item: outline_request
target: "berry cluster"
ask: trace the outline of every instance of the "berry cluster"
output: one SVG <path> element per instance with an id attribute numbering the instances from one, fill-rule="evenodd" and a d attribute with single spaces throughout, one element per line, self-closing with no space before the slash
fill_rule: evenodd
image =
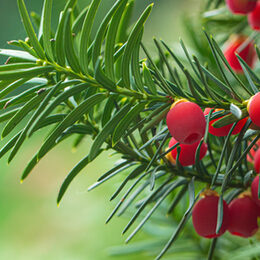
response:
<path id="1" fill-rule="evenodd" d="M 247 15 L 248 17 L 248 22 L 252 29 L 255 30 L 260 30 L 260 1 L 258 0 L 226 0 L 226 3 L 231 12 L 235 14 L 242 15 Z"/>
<path id="2" fill-rule="evenodd" d="M 206 127 L 206 121 L 205 117 L 209 114 L 211 108 L 206 108 L 203 114 L 202 109 L 198 105 L 192 102 L 183 99 L 174 103 L 171 108 L 167 115 L 166 122 L 170 133 L 172 137 L 169 143 L 169 148 L 176 146 L 167 156 L 167 158 L 172 164 L 176 164 L 177 155 L 179 162 L 182 166 L 189 166 L 194 164 L 195 160 L 196 152 L 201 140 L 204 136 L 205 131 Z M 209 133 L 216 136 L 227 136 L 232 126 L 232 124 L 217 128 L 212 125 L 222 117 L 216 119 L 212 119 L 209 123 Z M 236 135 L 241 131 L 245 124 L 248 118 L 242 118 L 237 124 L 232 133 L 232 135 Z M 200 160 L 206 155 L 207 151 L 207 144 L 203 142 L 200 148 L 200 152 L 199 157 Z M 180 148 L 179 157 L 178 155 L 177 146 L 178 142 Z M 217 112 L 223 109 L 216 109 L 212 112 Z M 255 121 L 251 120 L 255 123 L 256 125 Z"/>
<path id="3" fill-rule="evenodd" d="M 243 237 L 246 238 L 253 236 L 257 232 L 258 228 L 257 218 L 260 217 L 260 200 L 254 198 L 253 192 L 253 188 L 257 188 L 255 184 L 259 180 L 258 175 L 252 183 L 252 196 L 250 192 L 244 192 L 234 199 L 228 204 L 223 199 L 223 214 L 222 223 L 218 233 L 216 233 L 218 213 L 219 196 L 216 191 L 208 190 L 202 194 L 203 198 L 198 201 L 194 207 L 192 214 L 192 219 L 195 230 L 200 236 L 207 238 L 213 238 L 218 237 L 225 233 L 227 229 L 232 235 Z"/>
<path id="4" fill-rule="evenodd" d="M 260 217 L 260 203 L 258 187 L 259 185 L 259 175 L 253 181 L 251 187 L 251 192 L 244 192 L 234 199 L 228 205 L 223 199 L 223 215 L 221 227 L 216 232 L 217 226 L 219 197 L 216 191 L 208 190 L 202 193 L 202 198 L 195 204 L 192 214 L 193 225 L 197 233 L 201 236 L 207 238 L 213 238 L 223 235 L 227 229 L 232 235 L 244 237 L 251 237 L 257 232 L 258 228 L 257 218 Z M 209 114 L 212 108 L 206 108 L 204 111 L 196 104 L 183 99 L 175 102 L 171 108 L 167 115 L 166 122 L 170 133 L 172 137 L 169 143 L 169 148 L 175 147 L 166 157 L 172 164 L 176 164 L 177 159 L 182 166 L 189 166 L 195 163 L 196 152 L 201 141 L 204 136 L 206 127 L 206 121 L 205 117 Z M 248 112 L 254 128 L 260 127 L 260 91 L 248 101 Z M 217 128 L 212 125 L 222 117 L 210 120 L 208 130 L 210 134 L 217 136 L 227 136 L 232 127 L 232 124 Z M 260 149 L 255 150 L 255 148 L 250 151 L 248 158 L 254 163 L 255 172 L 260 173 Z M 232 132 L 233 135 L 238 134 L 244 126 L 248 118 L 239 120 Z M 207 153 L 207 144 L 203 142 L 200 147 L 199 159 L 201 160 Z M 214 109 L 213 112 L 221 111 L 223 109 Z M 176 148 L 180 146 L 180 151 Z"/>
<path id="5" fill-rule="evenodd" d="M 254 179 L 251 185 L 251 191 L 244 192 L 230 202 L 228 206 L 224 199 L 223 202 L 223 218 L 221 226 L 218 233 L 216 233 L 218 213 L 218 207 L 219 197 L 216 191 L 206 190 L 202 195 L 202 199 L 199 200 L 194 207 L 192 214 L 193 225 L 197 233 L 201 236 L 207 238 L 214 238 L 222 235 L 227 230 L 233 235 L 247 238 L 253 236 L 257 232 L 258 228 L 257 218 L 260 217 L 260 202 L 259 175 L 254 178 Z M 254 163 L 255 172 L 260 173 L 260 151 L 259 147 L 260 141 L 256 144 L 257 149 L 252 149 L 248 158 L 249 161 Z"/>
<path id="6" fill-rule="evenodd" d="M 229 37 L 231 38 L 226 42 L 226 47 L 224 51 L 224 55 L 232 69 L 237 73 L 241 73 L 243 71 L 238 59 L 236 56 L 237 53 L 251 68 L 253 68 L 257 57 L 256 52 L 254 46 L 254 42 L 246 36 L 242 35 L 237 35 Z M 260 30 L 260 0 L 226 0 L 226 4 L 232 13 L 242 15 L 248 15 L 248 22 L 252 29 L 258 31 Z"/>

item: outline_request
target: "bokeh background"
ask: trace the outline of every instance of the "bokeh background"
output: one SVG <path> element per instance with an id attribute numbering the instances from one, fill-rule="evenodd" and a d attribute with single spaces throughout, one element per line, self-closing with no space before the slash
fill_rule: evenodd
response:
<path id="1" fill-rule="evenodd" d="M 71 151 L 72 138 L 67 140 L 51 152 L 42 160 L 29 178 L 21 185 L 19 180 L 23 169 L 32 156 L 39 147 L 47 130 L 43 130 L 28 141 L 11 165 L 7 165 L 6 157 L 0 160 L 0 259 L 29 260 L 34 259 L 41 260 L 46 259 L 78 260 L 89 259 L 93 260 L 114 259 L 151 259 L 147 255 L 123 257 L 109 255 L 110 248 L 116 245 L 123 244 L 124 239 L 121 235 L 121 231 L 127 222 L 125 218 L 115 218 L 109 225 L 103 224 L 115 204 L 109 202 L 109 198 L 113 192 L 114 188 L 118 186 L 119 180 L 115 179 L 91 192 L 86 191 L 88 187 L 96 181 L 97 177 L 110 168 L 115 161 L 117 157 L 110 157 L 108 153 L 104 154 L 87 167 L 82 172 L 73 182 L 58 209 L 56 205 L 56 198 L 59 187 L 69 170 L 88 152 L 91 140 L 86 139 L 77 151 Z M 145 29 L 145 36 L 144 41 L 149 48 L 153 48 L 152 37 L 162 38 L 169 43 L 175 43 L 179 37 L 186 38 L 183 31 L 181 18 L 183 14 L 193 15 L 195 4 L 197 9 L 198 1 L 190 0 L 181 1 L 177 0 L 155 0 L 155 6 Z M 18 11 L 16 0 L 0 0 L 0 48 L 8 48 L 7 41 L 15 39 L 25 39 L 25 34 Z M 40 13 L 42 0 L 25 0 L 28 10 Z M 64 6 L 65 0 L 54 0 L 53 18 L 57 19 L 59 13 Z M 144 0 L 136 0 L 135 17 L 152 1 Z M 99 13 L 100 17 L 113 4 L 114 0 L 103 0 Z M 87 0 L 78 1 L 82 7 L 88 4 Z M 139 240 L 147 235 L 142 234 L 138 236 Z M 4 146 L 5 140 L 1 140 L 0 146 Z M 1 64 L 5 60 L 0 58 Z M 1 130 L 4 125 L 0 125 Z"/>

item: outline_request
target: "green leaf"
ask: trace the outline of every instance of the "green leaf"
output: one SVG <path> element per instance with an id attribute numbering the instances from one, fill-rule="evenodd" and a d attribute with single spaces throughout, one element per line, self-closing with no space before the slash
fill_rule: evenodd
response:
<path id="1" fill-rule="evenodd" d="M 23 0 L 17 0 L 18 2 L 18 6 L 22 20 L 24 26 L 29 38 L 32 45 L 39 57 L 44 60 L 45 58 L 45 54 L 37 38 L 31 22 L 30 19 L 28 12 L 27 13 L 26 7 Z"/>
<path id="2" fill-rule="evenodd" d="M 18 41 L 20 46 L 18 46 L 24 49 L 24 50 L 30 54 L 35 57 L 38 57 L 36 52 L 35 51 L 27 42 L 20 40 Z"/>
<path id="3" fill-rule="evenodd" d="M 46 95 L 41 103 L 32 116 L 29 120 L 18 139 L 8 159 L 8 162 L 12 162 L 11 161 L 14 157 L 23 143 L 31 126 L 36 119 L 48 103 L 55 93 L 60 87 L 61 86 L 61 82 L 60 81 L 57 85 L 52 88 L 47 90 L 45 95 Z"/>
<path id="4" fill-rule="evenodd" d="M 63 139 L 66 138 L 67 135 L 75 134 L 79 134 L 88 135 L 93 134 L 94 130 L 90 125 L 86 124 L 87 125 L 79 124 L 75 124 L 77 125 L 73 125 L 67 128 L 62 134 L 56 141 L 57 142 L 58 142 Z"/>
<path id="5" fill-rule="evenodd" d="M 112 111 L 114 110 L 115 104 L 115 97 L 114 95 L 110 95 L 110 96 L 107 101 L 105 105 L 104 110 L 102 116 L 102 126 L 103 128 L 110 119 L 112 115 Z"/>
<path id="6" fill-rule="evenodd" d="M 107 77 L 102 69 L 101 65 L 102 63 L 102 58 L 103 57 L 99 56 L 95 65 L 95 72 L 94 76 L 97 81 L 105 88 L 108 90 L 113 91 L 116 89 L 116 85 L 111 79 Z"/>
<path id="7" fill-rule="evenodd" d="M 107 34 L 106 38 L 104 55 L 105 57 L 105 62 L 104 60 L 105 68 L 105 72 L 108 77 L 113 81 L 115 80 L 114 69 L 114 65 L 115 61 L 114 56 L 115 49 L 116 37 L 118 31 L 118 27 L 124 11 L 126 6 L 127 1 L 124 1 L 119 7 L 116 12 L 113 16 L 109 25 Z"/>
<path id="8" fill-rule="evenodd" d="M 130 88 L 130 69 L 129 67 L 131 62 L 132 52 L 134 47 L 138 41 L 139 40 L 139 36 L 141 32 L 143 29 L 144 24 L 149 16 L 151 12 L 153 5 L 154 4 L 150 4 L 145 10 L 136 23 L 129 36 L 124 52 L 122 59 L 121 69 L 122 71 L 122 81 L 124 85 L 126 88 Z"/>
<path id="9" fill-rule="evenodd" d="M 144 209 L 153 198 L 164 188 L 169 184 L 170 180 L 171 179 L 168 179 L 162 183 L 158 188 L 147 196 L 144 201 L 138 209 L 134 215 L 130 220 L 129 222 L 124 229 L 122 233 L 123 234 L 127 232 L 127 231 L 132 225 Z"/>
<path id="10" fill-rule="evenodd" d="M 74 46 L 73 37 L 71 29 L 71 17 L 72 11 L 73 10 L 69 9 L 65 24 L 65 38 L 64 36 L 65 42 L 65 51 L 67 60 L 73 71 L 74 70 L 76 72 L 80 72 L 80 68 L 79 61 L 76 54 Z"/>
<path id="11" fill-rule="evenodd" d="M 86 6 L 77 17 L 73 23 L 72 28 L 72 32 L 76 34 L 81 30 L 83 22 L 84 22 L 84 19 L 89 8 L 89 6 Z"/>
<path id="12" fill-rule="evenodd" d="M 19 132 L 13 137 L 1 148 L 0 153 L 0 158 L 2 158 L 15 144 L 21 133 L 21 131 Z"/>
<path id="13" fill-rule="evenodd" d="M 90 160 L 93 160 L 96 156 L 97 155 L 100 148 L 105 141 L 119 124 L 123 118 L 127 113 L 131 107 L 132 106 L 128 103 L 123 107 L 110 119 L 99 133 L 95 139 L 91 148 L 89 155 Z"/>
<path id="14" fill-rule="evenodd" d="M 124 166 L 128 164 L 129 164 L 129 162 L 125 160 L 123 162 L 121 161 L 114 167 L 108 171 L 104 173 L 104 174 L 99 177 L 97 181 L 99 182 L 115 172 L 116 171 L 120 170 L 121 167 L 123 169 Z"/>
<path id="15" fill-rule="evenodd" d="M 144 173 L 137 179 L 135 181 L 130 187 L 120 200 L 112 212 L 109 216 L 106 221 L 107 224 L 112 218 L 121 206 L 131 192 L 142 179 L 146 176 L 146 172 Z M 146 182 L 147 184 L 148 186 L 148 182 Z M 140 165 L 139 167 L 141 167 Z"/>
<path id="16" fill-rule="evenodd" d="M 21 69 L 17 70 L 5 71 L 0 72 L 0 80 L 14 80 L 24 78 L 32 78 L 42 74 L 47 73 L 53 71 L 54 68 L 51 66 L 45 66 L 41 67 L 35 67 L 27 69 Z"/>
<path id="17" fill-rule="evenodd" d="M 0 122 L 4 122 L 6 121 L 15 115 L 18 111 L 19 109 L 20 111 L 20 107 L 19 107 L 17 108 L 16 108 L 0 115 Z"/>
<path id="18" fill-rule="evenodd" d="M 57 204 L 59 207 L 60 202 L 73 179 L 80 173 L 80 171 L 86 167 L 90 161 L 88 156 L 86 156 L 72 169 L 66 177 L 61 186 L 59 192 L 57 199 Z"/>
<path id="19" fill-rule="evenodd" d="M 125 186 L 128 182 L 129 180 L 134 179 L 140 175 L 145 169 L 145 165 L 140 165 L 138 166 L 132 171 L 131 172 L 124 180 L 117 189 L 112 196 L 111 195 L 110 201 L 114 200 Z"/>
<path id="20" fill-rule="evenodd" d="M 36 63 L 32 63 L 26 62 L 24 63 L 17 63 L 13 64 L 1 65 L 0 68 L 0 72 L 6 72 L 20 69 L 24 69 L 36 67 L 37 65 Z"/>
<path id="21" fill-rule="evenodd" d="M 11 57 L 17 58 L 30 61 L 36 61 L 37 59 L 31 55 L 24 51 L 15 50 L 7 49 L 0 49 L 0 55 Z"/>
<path id="22" fill-rule="evenodd" d="M 69 0 L 66 5 L 64 9 L 61 13 L 60 15 L 60 19 L 58 25 L 55 37 L 55 50 L 57 61 L 57 63 L 63 66 L 65 66 L 65 52 L 64 45 L 65 38 L 64 34 L 65 28 L 65 22 L 67 17 L 67 13 L 69 9 L 70 8 L 74 9 L 73 8 L 77 1 L 78 0 Z"/>
<path id="23" fill-rule="evenodd" d="M 185 225 L 189 219 L 191 215 L 191 211 L 193 207 L 196 200 L 198 199 L 199 195 L 202 191 L 196 196 L 196 198 L 193 202 L 193 204 L 192 205 L 190 201 L 190 205 L 189 207 L 186 211 L 184 215 L 179 223 L 177 228 L 174 232 L 169 240 L 163 249 L 160 253 L 156 258 L 156 260 L 158 260 L 162 258 L 172 245 L 176 240 L 180 233 L 183 229 Z"/>
<path id="24" fill-rule="evenodd" d="M 215 76 L 209 71 L 205 68 L 206 67 L 201 66 L 202 69 L 208 77 L 209 78 L 214 82 L 215 82 L 217 86 L 227 94 L 230 98 L 234 98 L 234 96 L 232 92 L 227 85 L 226 85 Z"/>
<path id="25" fill-rule="evenodd" d="M 28 136 L 30 137 L 42 120 L 48 116 L 55 108 L 70 97 L 85 90 L 86 90 L 87 84 L 88 83 L 83 83 L 72 87 L 66 90 L 60 94 L 47 106 L 46 107 L 38 117 L 32 125 L 30 131 L 29 129 Z M 79 81 L 67 81 L 69 82 L 62 83 L 63 87 L 69 86 L 75 84 Z"/>
<path id="26" fill-rule="evenodd" d="M 70 126 L 78 120 L 85 114 L 87 113 L 89 109 L 99 103 L 103 100 L 104 100 L 105 96 L 105 95 L 100 93 L 86 99 L 77 107 L 69 113 L 66 117 L 53 131 L 48 137 L 40 149 L 38 153 L 38 157 L 39 159 L 43 157 L 52 147 L 55 142 L 55 141 L 62 133 L 66 128 Z"/>
<path id="27" fill-rule="evenodd" d="M 23 119 L 27 116 L 29 112 L 33 110 L 42 100 L 45 96 L 46 94 L 44 93 L 42 94 L 37 96 L 33 98 L 29 101 L 15 114 L 11 120 L 7 123 L 2 132 L 2 138 L 3 138 L 9 134 L 17 125 Z"/>
<path id="28" fill-rule="evenodd" d="M 218 128 L 222 127 L 226 125 L 231 124 L 239 120 L 238 119 L 234 114 L 229 114 L 225 116 L 224 116 L 213 123 L 212 126 Z M 242 113 L 241 118 L 246 118 L 244 117 L 248 116 L 248 113 L 246 108 L 245 108 L 241 110 Z"/>
<path id="29" fill-rule="evenodd" d="M 221 152 L 218 163 L 215 173 L 212 179 L 211 185 L 212 187 L 215 183 L 217 179 L 220 172 L 223 160 L 229 143 L 231 135 L 236 125 L 237 124 L 233 124 L 233 125 L 230 130 L 226 138 L 223 146 Z"/>
<path id="30" fill-rule="evenodd" d="M 4 106 L 5 110 L 8 107 L 13 106 L 17 104 L 21 104 L 27 102 L 39 94 L 44 92 L 45 90 L 46 84 L 44 84 L 30 88 L 27 90 L 18 95 L 7 99 L 3 99 L 3 101 L 6 100 Z"/>
<path id="31" fill-rule="evenodd" d="M 208 254 L 208 260 L 213 260 L 213 256 L 216 248 L 216 244 L 218 240 L 217 239 L 219 238 L 214 238 L 211 243 L 210 248 Z"/>
<path id="32" fill-rule="evenodd" d="M 39 34 L 39 40 L 41 37 L 41 27 L 42 29 L 42 36 L 43 40 L 44 50 L 46 53 L 49 60 L 53 61 L 54 58 L 53 55 L 52 47 L 51 42 L 51 18 L 52 10 L 53 0 L 44 0 L 44 3 L 42 13 L 40 29 Z"/>
<path id="33" fill-rule="evenodd" d="M 12 83 L 8 86 L 2 90 L 0 92 L 0 99 L 4 97 L 8 94 L 24 84 L 24 83 L 28 81 L 28 79 L 20 79 Z"/>
<path id="34" fill-rule="evenodd" d="M 142 64 L 143 68 L 143 72 L 145 84 L 148 88 L 151 93 L 155 95 L 157 94 L 157 91 L 156 86 L 152 78 L 152 76 L 148 68 L 145 63 L 144 61 Z"/>
<path id="35" fill-rule="evenodd" d="M 120 122 L 115 129 L 113 133 L 112 140 L 112 145 L 114 146 L 120 139 L 133 121 L 136 117 L 138 115 L 144 110 L 145 104 L 146 103 L 138 103 L 140 104 L 136 104 L 125 116 Z"/>
<path id="36" fill-rule="evenodd" d="M 87 51 L 89 47 L 90 41 L 90 35 L 94 20 L 97 10 L 101 1 L 102 0 L 93 0 L 89 8 L 83 24 L 82 29 L 80 41 L 79 53 L 80 61 L 80 65 L 83 72 L 87 73 L 88 71 L 89 60 L 88 58 Z"/>
<path id="37" fill-rule="evenodd" d="M 57 114 L 46 118 L 46 119 L 41 122 L 38 129 L 42 128 L 61 121 L 65 118 L 65 115 L 63 114 Z M 7 142 L 3 148 L 1 148 L 0 153 L 0 158 L 1 158 L 14 146 L 20 135 L 22 131 L 20 131 L 12 138 Z"/>
<path id="38" fill-rule="evenodd" d="M 250 91 L 249 90 L 236 74 L 232 69 L 225 57 L 222 51 L 215 40 L 214 39 L 212 36 L 212 42 L 217 52 L 221 59 L 224 63 L 225 65 L 231 73 L 236 80 L 248 95 L 251 96 L 253 93 Z"/>
<path id="39" fill-rule="evenodd" d="M 239 60 L 241 66 L 247 79 L 252 90 L 254 94 L 258 93 L 259 91 L 255 85 L 252 79 L 251 80 L 251 76 L 257 83 L 258 81 L 258 84 L 260 84 L 260 80 L 257 76 L 245 61 L 237 54 L 236 55 Z"/>
<path id="40" fill-rule="evenodd" d="M 103 183 L 109 180 L 113 177 L 120 173 L 126 169 L 127 169 L 137 164 L 135 163 L 137 162 L 131 162 L 133 163 L 126 162 L 128 163 L 124 166 L 119 168 L 118 170 L 114 171 L 110 174 L 106 176 L 106 177 L 90 186 L 88 189 L 88 191 L 90 191 L 101 185 Z"/>
<path id="41" fill-rule="evenodd" d="M 144 92 L 144 84 L 142 78 L 142 76 L 140 70 L 140 61 L 139 63 L 140 58 L 139 56 L 141 40 L 143 35 L 143 29 L 140 33 L 136 43 L 133 49 L 132 56 L 131 70 L 133 78 L 135 82 L 135 84 L 138 90 L 139 90 L 142 92 Z"/>
<path id="42" fill-rule="evenodd" d="M 101 53 L 101 48 L 108 25 L 111 19 L 114 15 L 117 10 L 121 5 L 125 5 L 127 1 L 128 0 L 118 0 L 109 11 L 106 16 L 101 23 L 101 25 L 100 25 L 93 43 L 92 60 L 93 64 L 96 64 L 97 60 Z M 112 49 L 114 49 L 114 46 L 111 46 Z"/>
<path id="43" fill-rule="evenodd" d="M 169 186 L 166 190 L 160 197 L 159 199 L 153 207 L 147 214 L 144 218 L 131 234 L 126 240 L 125 242 L 128 243 L 137 233 L 143 226 L 152 215 L 155 211 L 172 191 L 176 189 L 178 187 L 187 183 L 187 180 L 183 179 L 180 179 L 170 185 Z"/>
<path id="44" fill-rule="evenodd" d="M 134 1 L 132 0 L 127 3 L 126 7 L 122 16 L 122 18 L 118 27 L 118 33 L 116 41 L 120 43 L 123 43 L 127 41 L 128 35 L 128 30 L 130 21 L 132 16 L 134 5 Z"/>

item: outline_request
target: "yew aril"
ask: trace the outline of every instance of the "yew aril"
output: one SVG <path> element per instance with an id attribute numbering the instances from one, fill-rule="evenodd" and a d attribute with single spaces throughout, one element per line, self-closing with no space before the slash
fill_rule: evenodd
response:
<path id="1" fill-rule="evenodd" d="M 258 32 L 260 29 L 260 1 L 258 1 L 255 8 L 254 9 L 250 14 L 249 12 L 248 18 L 248 22 L 250 26 L 251 26 L 253 30 L 257 30 Z"/>
<path id="2" fill-rule="evenodd" d="M 223 219 L 221 227 L 218 234 L 216 234 L 217 221 L 218 213 L 218 206 L 219 196 L 213 193 L 212 195 L 206 195 L 196 203 L 193 209 L 192 214 L 192 219 L 195 230 L 198 234 L 199 235 L 206 238 L 213 238 L 218 237 L 225 233 L 228 227 L 229 221 L 229 215 L 228 206 L 224 199 L 223 202 Z"/>
<path id="3" fill-rule="evenodd" d="M 239 14 L 244 15 L 248 13 L 253 11 L 255 9 L 257 0 L 226 0 L 226 3 L 231 12 L 235 14 Z"/>
<path id="4" fill-rule="evenodd" d="M 253 68 L 256 60 L 257 55 L 254 47 L 254 43 L 250 40 L 248 40 L 248 37 L 241 35 L 235 35 L 237 36 L 232 36 L 228 42 L 226 43 L 226 47 L 224 51 L 224 55 L 230 66 L 236 73 L 241 73 L 244 71 L 243 70 L 236 55 L 236 53 L 247 63 L 249 67 Z"/>
<path id="5" fill-rule="evenodd" d="M 227 136 L 229 132 L 233 125 L 234 124 L 229 124 L 225 126 L 219 128 L 213 127 L 214 122 L 218 121 L 218 120 L 223 117 L 219 117 L 221 118 L 214 119 L 210 121 L 209 126 L 209 133 L 216 136 Z M 245 124 L 247 120 L 247 118 L 244 118 L 239 121 L 232 132 L 232 135 L 236 135 L 237 134 L 241 131 Z M 211 109 L 212 108 L 206 108 L 204 112 L 205 115 L 208 115 Z M 214 112 L 216 111 L 215 109 Z"/>
<path id="6" fill-rule="evenodd" d="M 251 188 L 252 198 L 257 205 L 260 206 L 260 198 L 259 200 L 258 195 L 259 179 L 259 175 L 257 175 L 254 179 L 251 185 Z"/>
<path id="7" fill-rule="evenodd" d="M 199 141 L 204 136 L 206 125 L 206 121 L 203 112 L 200 107 L 196 104 L 192 102 L 180 102 L 173 106 L 168 113 L 166 118 L 166 122 L 170 133 L 177 141 L 183 144 L 192 144 Z"/>
<path id="8" fill-rule="evenodd" d="M 258 92 L 258 93 L 251 97 L 248 103 L 247 108 L 249 115 L 249 116 L 252 121 L 256 126 L 260 127 L 260 92 Z"/>
<path id="9" fill-rule="evenodd" d="M 195 161 L 196 151 L 199 145 L 200 141 L 197 142 L 190 145 L 184 144 L 180 144 L 181 149 L 179 157 L 179 161 L 182 166 L 189 166 L 195 164 Z M 206 155 L 207 151 L 207 144 L 203 142 L 200 150 L 200 154 L 199 158 L 200 160 Z M 177 146 L 175 149 L 171 151 L 171 155 L 174 161 L 176 162 L 177 156 Z M 170 148 L 176 144 L 177 143 L 179 143 L 173 138 L 172 137 L 169 143 L 169 148 Z"/>
<path id="10" fill-rule="evenodd" d="M 244 195 L 246 196 L 239 197 L 231 201 L 229 205 L 229 222 L 228 231 L 232 234 L 238 236 L 247 238 L 252 236 L 257 232 L 258 228 L 257 220 L 258 212 L 257 206 L 253 200 L 250 196 Z"/>

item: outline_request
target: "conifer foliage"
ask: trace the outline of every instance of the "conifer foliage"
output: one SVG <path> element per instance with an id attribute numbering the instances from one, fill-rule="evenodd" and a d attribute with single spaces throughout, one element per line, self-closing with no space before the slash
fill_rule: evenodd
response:
<path id="1" fill-rule="evenodd" d="M 0 49 L 0 54 L 7 57 L 6 63 L 0 66 L 0 122 L 6 122 L 1 136 L 8 141 L 0 150 L 0 158 L 7 154 L 9 163 L 21 153 L 24 142 L 40 129 L 50 126 L 41 146 L 24 169 L 21 178 L 22 182 L 32 173 L 34 168 L 47 153 L 68 137 L 75 136 L 75 148 L 88 135 L 94 140 L 88 153 L 67 175 L 58 192 L 57 203 L 61 202 L 73 179 L 105 150 L 113 151 L 121 157 L 114 167 L 99 177 L 89 189 L 90 191 L 120 175 L 123 180 L 110 199 L 118 201 L 107 221 L 126 212 L 133 215 L 122 233 L 128 232 L 137 221 L 141 221 L 126 239 L 127 243 L 143 228 L 149 227 L 161 234 L 156 217 L 164 221 L 167 228 L 164 235 L 156 235 L 156 242 L 118 249 L 116 253 L 148 251 L 159 260 L 167 253 L 177 254 L 176 259 L 183 259 L 181 255 L 190 254 L 192 259 L 216 259 L 228 259 L 232 256 L 243 259 L 260 256 L 260 244 L 254 235 L 253 245 L 237 240 L 236 235 L 241 233 L 245 237 L 253 236 L 257 229 L 257 206 L 249 190 L 256 175 L 252 150 L 258 150 L 257 142 L 260 136 L 259 113 L 260 66 L 259 31 L 251 23 L 258 24 L 260 17 L 250 15 L 259 4 L 252 3 L 244 12 L 241 3 L 246 1 L 201 0 L 204 9 L 197 20 L 198 29 L 193 20 L 184 20 L 191 44 L 190 48 L 181 40 L 182 55 L 163 40 L 153 39 L 158 55 L 152 55 L 142 41 L 145 24 L 153 8 L 153 3 L 147 7 L 132 25 L 130 20 L 135 0 L 117 0 L 104 17 L 97 30 L 93 33 L 93 26 L 101 0 L 93 0 L 89 6 L 79 11 L 76 0 L 68 0 L 60 15 L 57 28 L 51 28 L 53 0 L 44 0 L 41 17 L 29 16 L 24 0 L 18 0 L 19 11 L 27 36 L 25 40 L 9 41 L 10 49 Z M 247 218 L 243 216 L 245 227 L 243 231 L 239 223 L 240 214 L 253 216 L 248 212 L 240 212 L 238 204 L 249 210 L 254 209 L 254 219 L 245 224 Z M 260 197 L 258 181 L 254 186 L 254 196 Z M 240 42 L 230 47 L 235 36 Z M 191 215 L 195 224 L 195 229 L 201 237 L 196 234 L 191 222 Z M 19 129 L 19 123 L 26 120 L 24 127 Z M 28 87 L 25 91 L 21 88 L 25 83 Z M 228 229 L 232 235 L 223 234 Z M 222 52 L 228 44 L 228 51 Z M 231 32 L 236 35 L 229 39 Z M 204 219 L 210 222 L 199 223 Z M 253 223 L 252 230 L 247 226 Z M 236 7 L 240 10 L 231 12 Z M 234 251 L 238 246 L 240 251 Z"/>

